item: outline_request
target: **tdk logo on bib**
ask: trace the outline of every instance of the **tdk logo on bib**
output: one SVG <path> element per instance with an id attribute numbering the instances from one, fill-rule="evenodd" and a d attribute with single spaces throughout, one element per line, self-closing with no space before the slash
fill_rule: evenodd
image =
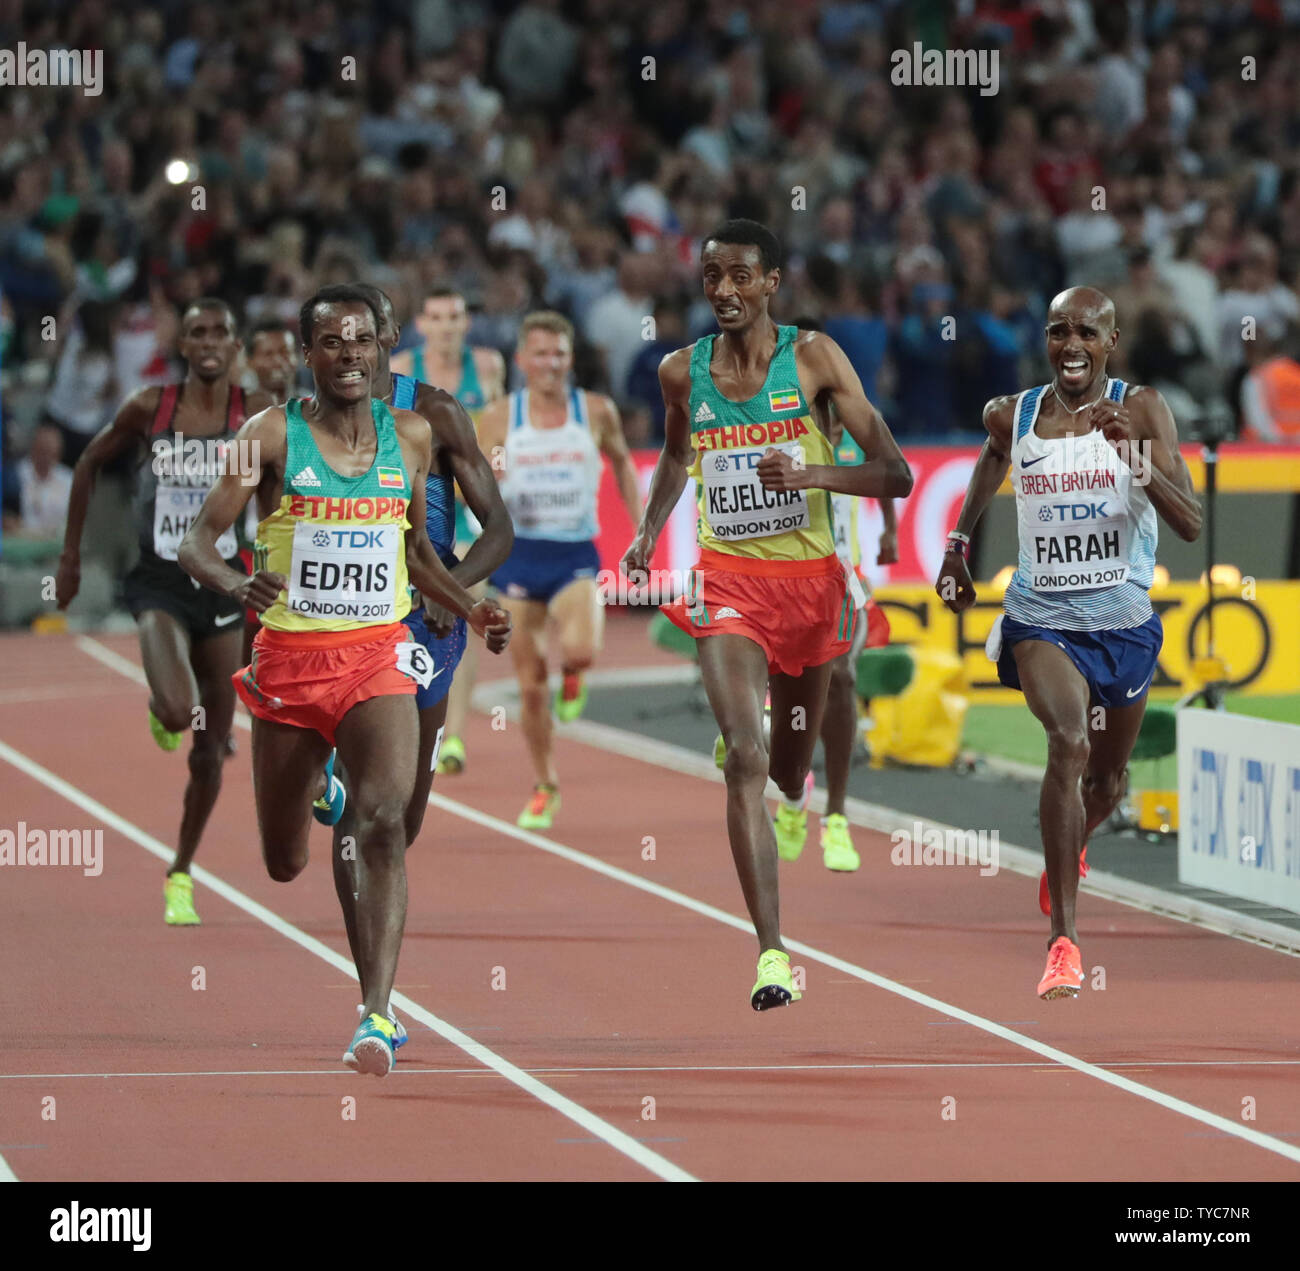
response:
<path id="1" fill-rule="evenodd" d="M 383 549 L 391 543 L 391 527 L 383 526 L 373 529 L 357 529 L 318 531 L 313 535 L 313 545 L 325 547 L 332 546 L 337 549 L 352 550 L 366 550 Z"/>
<path id="2" fill-rule="evenodd" d="M 1098 503 L 1085 502 L 1068 504 L 1047 504 L 1040 507 L 1038 514 L 1039 520 L 1044 522 L 1056 519 L 1063 521 L 1086 521 L 1096 519 L 1105 519 L 1110 516 L 1107 503 Z"/>

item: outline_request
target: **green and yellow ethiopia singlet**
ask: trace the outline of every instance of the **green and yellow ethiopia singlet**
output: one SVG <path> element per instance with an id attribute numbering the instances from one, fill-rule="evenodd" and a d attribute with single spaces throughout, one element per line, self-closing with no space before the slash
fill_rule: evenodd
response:
<path id="1" fill-rule="evenodd" d="M 326 463 L 302 414 L 301 399 L 286 402 L 286 473 L 280 506 L 259 524 L 255 551 L 257 568 L 280 573 L 289 579 L 289 586 L 261 616 L 262 625 L 272 630 L 294 632 L 347 631 L 399 622 L 410 610 L 404 542 L 411 491 L 392 413 L 380 399 L 370 399 L 377 442 L 375 459 L 369 471 L 356 477 L 341 476 Z"/>
<path id="2" fill-rule="evenodd" d="M 698 340 L 691 359 L 690 419 L 696 455 L 689 474 L 697 481 L 699 543 L 702 549 L 748 558 L 770 560 L 808 560 L 828 557 L 835 552 L 828 492 L 819 488 L 780 492 L 764 489 L 756 468 L 770 446 L 802 460 L 805 465 L 834 465 L 835 458 L 828 440 L 817 426 L 799 385 L 794 346 L 797 328 L 779 325 L 776 344 L 762 389 L 746 402 L 733 402 L 721 395 L 709 373 L 715 335 Z"/>

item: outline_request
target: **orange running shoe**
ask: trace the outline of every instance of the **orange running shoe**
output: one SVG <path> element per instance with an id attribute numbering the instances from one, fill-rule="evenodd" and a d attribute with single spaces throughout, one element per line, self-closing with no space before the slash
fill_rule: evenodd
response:
<path id="1" fill-rule="evenodd" d="M 1045 916 L 1050 916 L 1051 908 L 1047 874 L 1044 870 L 1040 878 L 1039 902 L 1041 911 Z M 1089 868 L 1086 862 L 1086 854 L 1087 848 L 1086 843 L 1080 852 L 1079 871 L 1080 880 L 1086 878 Z"/>
<path id="2" fill-rule="evenodd" d="M 1066 937 L 1062 936 L 1054 940 L 1050 948 L 1045 973 L 1038 985 L 1037 992 L 1040 999 L 1049 1000 L 1061 997 L 1075 997 L 1085 977 L 1081 964 L 1081 955 L 1077 946 Z"/>

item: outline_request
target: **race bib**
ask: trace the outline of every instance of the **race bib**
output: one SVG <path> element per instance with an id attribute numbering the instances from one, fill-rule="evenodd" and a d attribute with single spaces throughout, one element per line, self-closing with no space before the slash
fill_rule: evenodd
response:
<path id="1" fill-rule="evenodd" d="M 1113 497 L 1100 499 L 1060 500 L 1054 503 L 1040 502 L 1038 514 L 1041 527 L 1030 536 L 1030 587 L 1047 592 L 1078 591 L 1121 584 L 1129 578 L 1129 526 L 1125 511 L 1121 508 L 1118 515 L 1106 515 L 1119 500 Z"/>
<path id="2" fill-rule="evenodd" d="M 176 562 L 180 543 L 193 522 L 210 490 L 208 486 L 171 486 L 159 482 L 155 491 L 153 541 L 155 554 L 165 560 Z M 216 549 L 225 561 L 238 554 L 238 542 L 232 526 L 221 534 L 216 543 Z"/>
<path id="3" fill-rule="evenodd" d="M 433 659 L 427 649 L 413 639 L 398 644 L 396 648 L 396 665 L 398 670 L 416 681 L 423 688 L 428 688 L 436 674 Z M 441 732 L 437 744 L 441 745 Z"/>
<path id="4" fill-rule="evenodd" d="M 310 617 L 322 617 L 375 623 L 395 621 L 396 580 L 398 552 L 403 550 L 399 525 L 368 525 L 342 528 L 301 520 L 294 527 L 288 607 L 291 612 Z"/>
<path id="5" fill-rule="evenodd" d="M 776 449 L 797 460 L 802 458 L 802 446 L 796 441 L 772 446 L 708 451 L 701 458 L 701 472 L 705 488 L 705 505 L 708 523 L 715 537 L 722 541 L 765 537 L 809 528 L 811 522 L 806 490 L 778 491 L 765 489 L 758 475 L 757 466 L 769 449 Z"/>

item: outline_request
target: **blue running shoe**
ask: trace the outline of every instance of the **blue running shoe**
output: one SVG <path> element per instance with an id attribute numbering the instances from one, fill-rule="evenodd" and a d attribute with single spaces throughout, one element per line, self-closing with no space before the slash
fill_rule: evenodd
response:
<path id="1" fill-rule="evenodd" d="M 408 1039 L 407 1031 L 402 1024 L 390 1006 L 388 1013 L 388 1020 L 393 1024 L 395 1031 L 392 1041 L 394 1051 L 405 1045 Z M 358 1004 L 357 1008 L 358 1016 L 363 1018 L 365 1011 L 364 1004 Z"/>
<path id="2" fill-rule="evenodd" d="M 344 1064 L 356 1072 L 381 1077 L 386 1076 L 392 1069 L 394 1061 L 393 1040 L 395 1029 L 391 1021 L 376 1013 L 372 1013 L 361 1022 L 343 1059 Z"/>
<path id="3" fill-rule="evenodd" d="M 346 804 L 346 790 L 341 781 L 334 776 L 334 768 L 336 751 L 332 751 L 324 770 L 327 783 L 326 794 L 320 799 L 313 802 L 313 815 L 318 822 L 326 826 L 335 826 L 342 817 Z"/>

